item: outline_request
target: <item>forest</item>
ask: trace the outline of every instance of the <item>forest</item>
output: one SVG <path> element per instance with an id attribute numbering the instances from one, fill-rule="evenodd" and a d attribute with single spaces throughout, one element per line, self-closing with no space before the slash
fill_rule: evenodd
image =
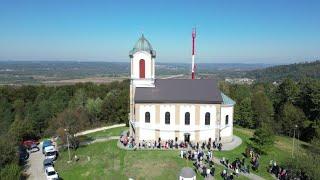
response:
<path id="1" fill-rule="evenodd" d="M 233 85 L 223 82 L 219 84 L 223 91 L 234 99 L 237 103 L 234 110 L 234 125 L 238 125 L 246 128 L 255 129 L 255 133 L 252 139 L 255 143 L 251 145 L 262 153 L 268 153 L 268 148 L 274 143 L 274 135 L 279 135 L 293 137 L 309 143 L 305 148 L 307 153 L 299 153 L 297 158 L 289 159 L 286 166 L 298 174 L 302 172 L 306 173 L 309 178 L 316 179 L 320 177 L 319 171 L 320 167 L 319 163 L 320 157 L 320 80 L 316 79 L 304 78 L 297 81 L 292 79 L 286 78 L 279 85 L 271 83 L 256 83 L 252 85 Z"/>
<path id="2" fill-rule="evenodd" d="M 21 148 L 20 144 L 23 140 L 30 139 L 37 139 L 54 135 L 60 135 L 66 128 L 71 135 L 82 130 L 109 124 L 122 123 L 128 123 L 129 80 L 120 82 L 116 81 L 111 83 L 98 85 L 91 83 L 61 86 L 4 86 L 0 87 L 0 177 L 7 179 L 19 179 L 22 163 L 17 155 L 18 149 Z"/>
<path id="3" fill-rule="evenodd" d="M 312 78 L 319 79 L 320 77 L 320 60 L 317 61 L 300 63 L 285 65 L 274 66 L 263 69 L 258 69 L 250 71 L 248 71 L 242 76 L 255 79 L 261 82 L 272 82 L 281 80 L 289 77 L 290 78 L 294 80 L 299 80 L 307 77 Z"/>

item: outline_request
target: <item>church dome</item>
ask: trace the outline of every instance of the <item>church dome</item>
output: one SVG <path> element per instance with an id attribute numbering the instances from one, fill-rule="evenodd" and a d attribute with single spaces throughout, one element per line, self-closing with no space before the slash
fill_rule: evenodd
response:
<path id="1" fill-rule="evenodd" d="M 139 51 L 144 51 L 148 52 L 153 56 L 151 57 L 155 57 L 156 55 L 156 54 L 152 47 L 150 43 L 144 36 L 145 35 L 142 35 L 137 42 L 133 48 L 130 52 L 130 54 L 129 52 L 130 57 L 134 55 L 133 54 Z"/>

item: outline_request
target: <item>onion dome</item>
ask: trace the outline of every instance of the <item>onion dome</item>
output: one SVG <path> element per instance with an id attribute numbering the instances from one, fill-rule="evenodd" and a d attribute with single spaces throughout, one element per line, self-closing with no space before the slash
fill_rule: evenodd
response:
<path id="1" fill-rule="evenodd" d="M 139 51 L 145 51 L 149 53 L 150 53 L 153 58 L 156 57 L 156 53 L 153 49 L 149 41 L 145 38 L 143 34 L 142 35 L 137 42 L 131 51 L 130 50 L 129 56 L 132 57 L 134 53 L 138 52 Z"/>

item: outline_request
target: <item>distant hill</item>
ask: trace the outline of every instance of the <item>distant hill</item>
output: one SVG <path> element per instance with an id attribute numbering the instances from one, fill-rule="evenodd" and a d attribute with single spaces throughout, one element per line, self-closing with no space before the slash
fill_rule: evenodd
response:
<path id="1" fill-rule="evenodd" d="M 258 69 L 250 71 L 247 72 L 245 76 L 249 78 L 253 78 L 258 80 L 259 81 L 277 81 L 281 80 L 285 78 L 291 78 L 297 80 L 306 77 L 319 79 L 320 77 L 320 60 L 315 61 L 311 62 L 298 63 L 287 65 L 282 65 L 270 67 L 263 69 Z"/>
<path id="2" fill-rule="evenodd" d="M 108 82 L 113 80 L 116 78 L 123 79 L 128 77 L 130 73 L 130 66 L 129 62 L 87 62 L 65 61 L 0 61 L 0 84 L 13 84 L 17 85 L 24 84 L 32 84 L 63 83 L 63 84 L 72 82 L 73 83 L 86 81 L 95 82 Z M 201 78 L 218 78 L 223 79 L 226 77 L 238 77 L 243 76 L 246 71 L 247 71 L 269 67 L 272 65 L 261 64 L 221 63 L 198 63 L 196 69 L 197 75 Z M 191 64 L 185 63 L 156 63 L 156 74 L 158 78 L 177 75 L 184 75 L 181 77 L 190 77 Z"/>

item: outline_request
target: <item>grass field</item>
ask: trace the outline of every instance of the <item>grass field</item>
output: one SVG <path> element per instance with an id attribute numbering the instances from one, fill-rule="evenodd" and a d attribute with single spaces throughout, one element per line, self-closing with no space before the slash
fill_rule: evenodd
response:
<path id="1" fill-rule="evenodd" d="M 292 142 L 292 138 L 280 136 L 276 136 L 275 139 L 275 144 L 270 150 L 267 155 L 262 155 L 260 159 L 260 166 L 258 171 L 254 173 L 265 178 L 266 179 L 272 179 L 271 175 L 267 171 L 269 164 L 270 160 L 276 160 L 277 164 L 282 165 L 287 159 L 291 158 Z M 241 158 L 243 157 L 242 153 L 244 153 L 248 143 L 254 132 L 255 131 L 243 128 L 241 128 L 237 127 L 239 128 L 234 128 L 234 134 L 235 134 L 240 137 L 243 141 L 243 142 L 240 146 L 235 149 L 231 151 L 221 152 L 217 152 L 213 155 L 220 158 L 225 157 L 232 161 L 236 159 L 237 158 Z M 295 151 L 295 153 L 304 153 L 307 151 L 300 145 L 307 145 L 308 147 L 308 143 L 296 140 Z M 247 164 L 251 160 L 247 159 L 246 159 Z"/>
<path id="2" fill-rule="evenodd" d="M 76 154 L 79 158 L 79 162 L 66 163 L 68 159 L 68 155 L 66 151 L 61 152 L 55 166 L 57 170 L 63 179 L 127 179 L 132 176 L 135 179 L 177 179 L 179 173 L 182 167 L 188 166 L 193 167 L 191 161 L 188 161 L 179 157 L 180 151 L 176 150 L 170 151 L 152 150 L 154 151 L 128 151 L 120 149 L 116 146 L 117 140 L 112 141 L 97 143 L 81 147 L 76 151 L 72 151 L 73 156 Z M 99 138 L 119 135 L 122 131 L 127 130 L 127 127 L 119 127 L 86 135 L 86 138 Z M 223 170 L 223 166 L 216 166 L 215 179 L 221 179 L 220 174 Z M 198 173 L 197 175 L 197 179 L 203 179 Z M 244 177 L 239 177 L 238 180 L 247 179 Z"/>
<path id="3" fill-rule="evenodd" d="M 191 161 L 188 161 L 179 157 L 179 151 L 163 151 L 159 150 L 149 151 L 127 151 L 120 149 L 116 146 L 117 140 L 112 141 L 92 144 L 91 145 L 79 148 L 76 152 L 71 152 L 80 158 L 78 162 L 66 163 L 68 157 L 66 151 L 62 152 L 57 161 L 55 167 L 63 179 L 127 179 L 131 177 L 138 180 L 145 179 L 177 179 L 178 174 L 182 167 L 188 166 L 192 167 Z M 217 166 L 215 179 L 221 179 L 220 174 L 223 169 L 221 166 Z M 203 179 L 198 173 L 197 179 Z M 247 179 L 244 177 L 239 177 L 238 179 Z"/>
<path id="4" fill-rule="evenodd" d="M 63 179 L 127 179 L 131 177 L 137 180 L 144 179 L 176 179 L 182 167 L 188 166 L 192 167 L 192 162 L 179 158 L 179 151 L 176 150 L 168 151 L 155 150 L 151 151 L 127 151 L 120 149 L 116 146 L 117 140 L 112 141 L 97 143 L 82 147 L 76 151 L 72 151 L 73 156 L 75 154 L 80 158 L 78 162 L 66 163 L 68 156 L 66 151 L 61 152 L 61 153 L 55 167 Z M 272 151 L 267 155 L 263 155 L 261 158 L 260 167 L 259 171 L 255 173 L 267 179 L 273 179 L 266 170 L 270 160 L 275 158 L 279 164 L 280 163 L 291 157 L 291 147 L 292 139 L 285 137 L 276 137 L 276 142 Z M 232 161 L 238 157 L 241 158 L 246 147 L 246 143 L 252 135 L 253 131 L 251 130 L 239 128 L 235 128 L 234 132 L 237 136 L 241 137 L 244 143 L 232 151 L 224 152 L 215 152 L 214 155 L 221 158 L 226 157 Z M 126 128 L 116 128 L 87 135 L 94 138 L 118 135 Z M 216 165 L 215 179 L 221 179 L 220 174 L 224 167 Z M 301 147 L 296 151 L 300 153 L 304 151 Z M 235 179 L 247 179 L 243 175 Z M 198 173 L 197 175 L 197 179 L 203 179 Z"/>

